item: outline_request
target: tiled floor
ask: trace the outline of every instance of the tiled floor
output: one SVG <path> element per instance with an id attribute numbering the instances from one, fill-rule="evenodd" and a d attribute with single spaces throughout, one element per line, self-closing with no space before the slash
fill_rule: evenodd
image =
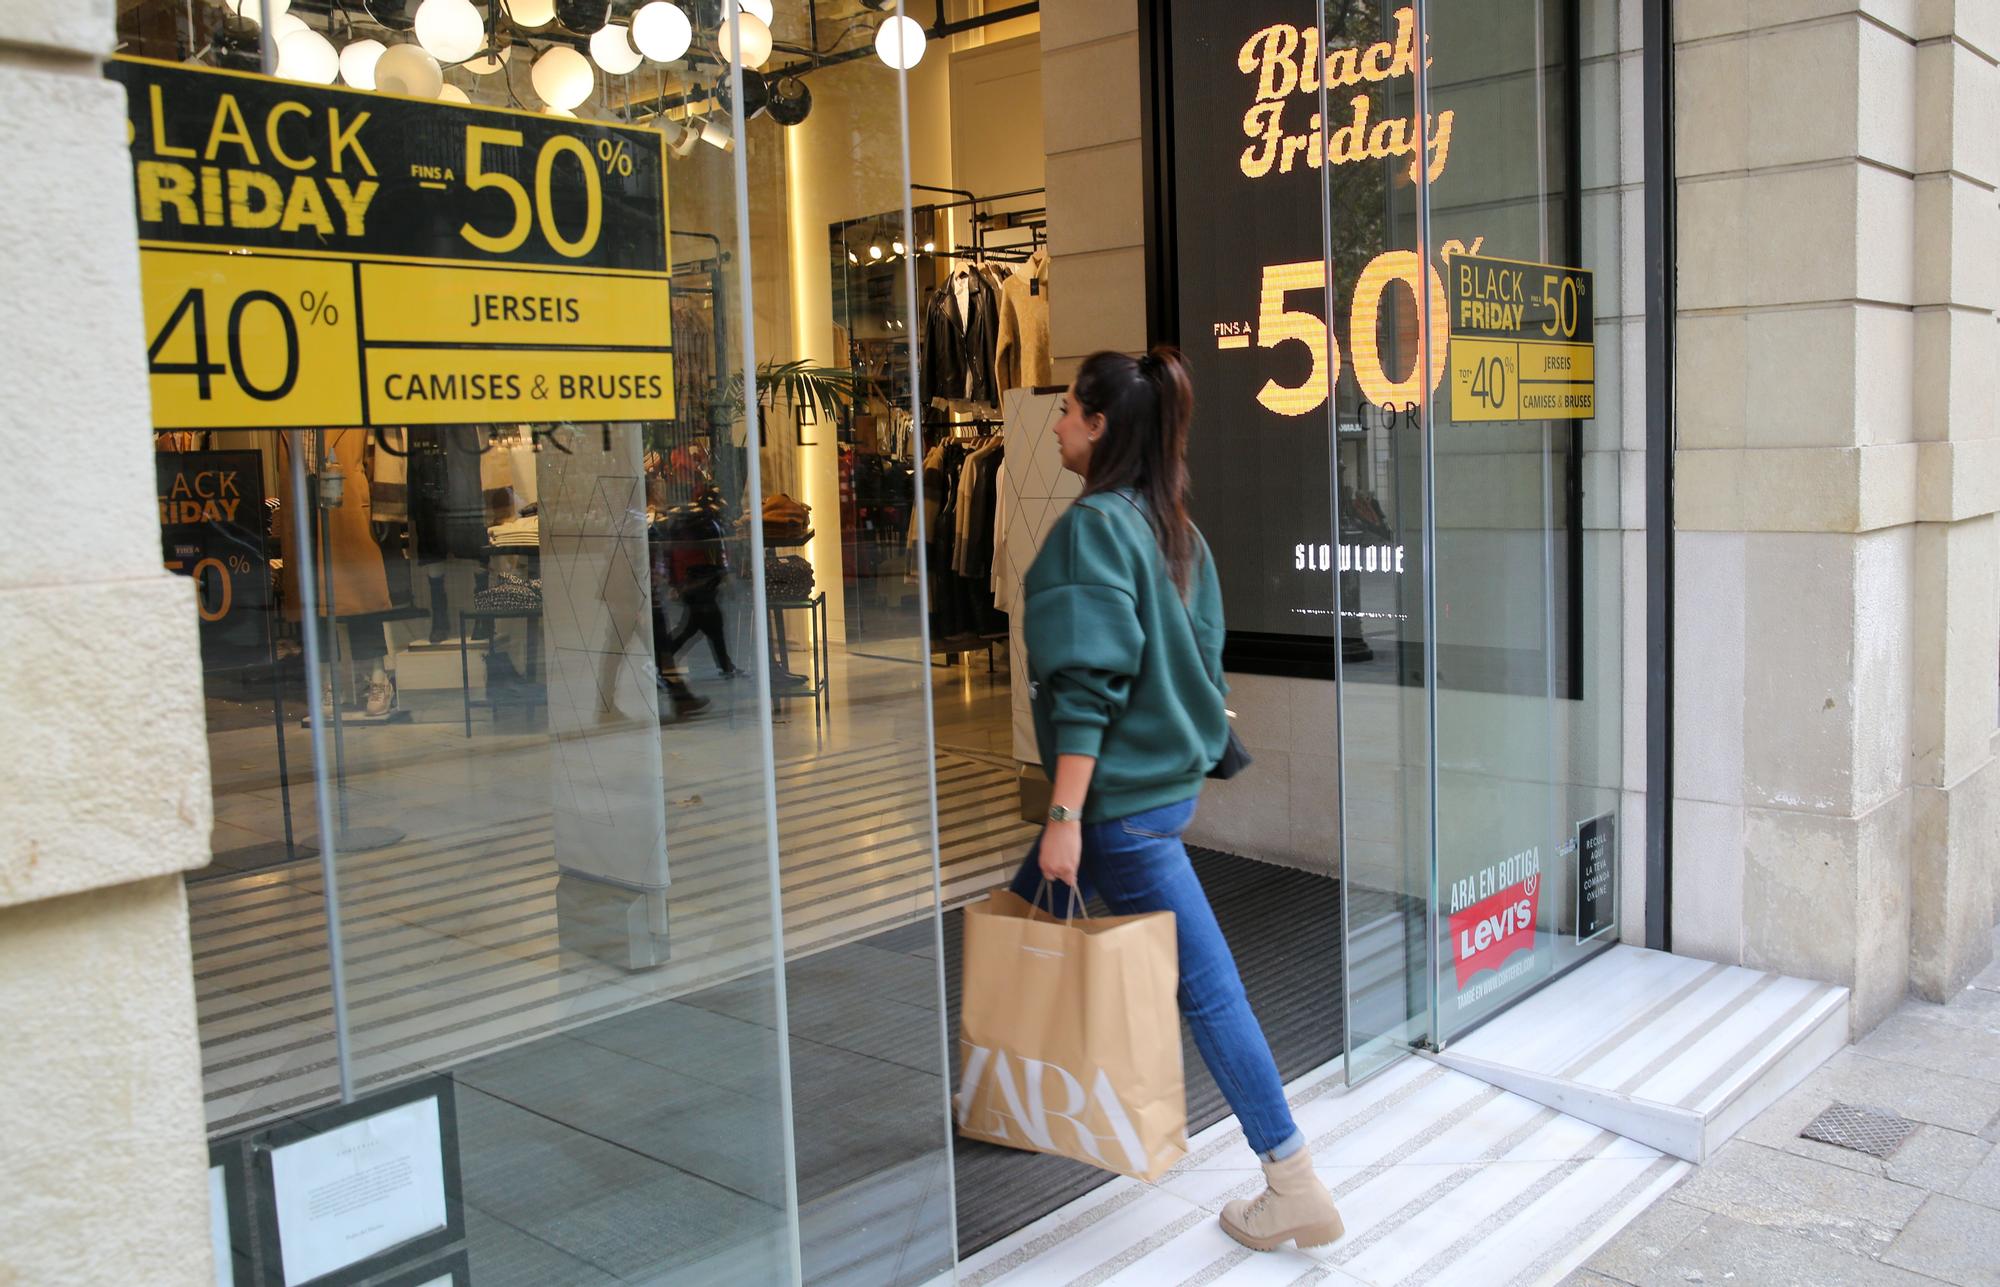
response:
<path id="1" fill-rule="evenodd" d="M 1231 1118 L 1193 1138 L 1189 1157 L 1156 1184 L 1117 1179 L 963 1264 L 959 1280 L 968 1287 L 1121 1284 L 1227 1284 L 1512 1287 L 1556 1282 L 1687 1172 L 1688 1164 L 1424 1060 L 1407 1059 L 1360 1087 L 1347 1089 L 1337 1064 L 1319 1070 L 1289 1087 L 1295 1115 L 1312 1144 L 1318 1170 L 1341 1206 L 1348 1234 L 1330 1247 L 1256 1254 L 1228 1239 L 1214 1217 L 1226 1200 L 1259 1192 L 1262 1177 Z"/>

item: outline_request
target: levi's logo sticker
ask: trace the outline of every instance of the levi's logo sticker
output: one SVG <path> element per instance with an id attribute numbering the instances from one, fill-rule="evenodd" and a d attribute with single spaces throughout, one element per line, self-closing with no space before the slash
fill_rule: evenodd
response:
<path id="1" fill-rule="evenodd" d="M 1457 985 L 1462 989 L 1471 978 L 1484 970 L 1500 968 L 1516 951 L 1533 949 L 1537 919 L 1540 876 L 1539 872 L 1449 916 Z"/>

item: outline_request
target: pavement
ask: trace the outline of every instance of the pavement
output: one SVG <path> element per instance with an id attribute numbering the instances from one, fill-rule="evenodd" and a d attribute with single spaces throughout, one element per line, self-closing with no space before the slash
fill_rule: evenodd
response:
<path id="1" fill-rule="evenodd" d="M 1562 1287 L 1662 1287 L 1689 1283 L 1736 1284 L 1742 1287 L 1938 1287 L 2000 1287 L 2000 931 L 1995 931 L 1996 961 L 1945 1005 L 1911 1000 L 1753 1121 L 1710 1160 L 1663 1196 L 1565 1280 Z M 1916 1126 L 1885 1159 L 1800 1137 L 1803 1128 L 1834 1102 L 1890 1111 Z"/>

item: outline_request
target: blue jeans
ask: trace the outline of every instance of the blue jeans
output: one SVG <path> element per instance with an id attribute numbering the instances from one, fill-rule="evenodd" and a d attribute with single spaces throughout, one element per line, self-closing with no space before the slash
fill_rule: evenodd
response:
<path id="1" fill-rule="evenodd" d="M 1195 815 L 1196 801 L 1190 800 L 1122 818 L 1083 825 L 1079 882 L 1084 896 L 1097 895 L 1118 916 L 1169 910 L 1175 914 L 1180 972 L 1178 1000 L 1201 1056 L 1240 1122 L 1251 1148 L 1266 1160 L 1277 1161 L 1298 1151 L 1305 1142 L 1290 1113 L 1274 1058 L 1249 1004 L 1231 953 L 1180 838 Z M 1038 841 L 1013 881 L 1011 891 L 1032 903 L 1043 885 Z M 1069 889 L 1059 886 L 1044 893 L 1044 907 L 1053 903 L 1057 916 L 1068 914 Z"/>

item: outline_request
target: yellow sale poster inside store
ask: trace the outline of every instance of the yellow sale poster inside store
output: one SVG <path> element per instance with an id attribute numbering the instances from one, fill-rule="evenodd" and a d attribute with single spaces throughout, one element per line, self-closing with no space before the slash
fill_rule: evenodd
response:
<path id="1" fill-rule="evenodd" d="M 118 57 L 108 70 L 127 90 L 154 421 L 156 429 L 334 427 L 516 421 L 665 419 L 673 416 L 665 150 L 662 136 L 650 130 L 281 81 L 245 73 Z"/>

